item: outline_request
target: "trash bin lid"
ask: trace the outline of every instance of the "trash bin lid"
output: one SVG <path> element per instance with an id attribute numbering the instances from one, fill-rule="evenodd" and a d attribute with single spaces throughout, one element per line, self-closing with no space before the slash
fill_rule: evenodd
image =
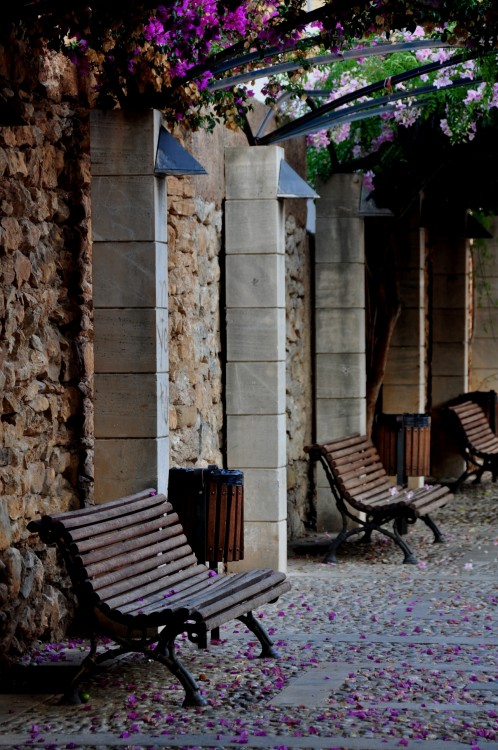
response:
<path id="1" fill-rule="evenodd" d="M 225 484 L 239 486 L 243 486 L 243 472 L 239 470 L 217 469 L 212 472 L 210 476 L 210 481 L 220 484 Z"/>

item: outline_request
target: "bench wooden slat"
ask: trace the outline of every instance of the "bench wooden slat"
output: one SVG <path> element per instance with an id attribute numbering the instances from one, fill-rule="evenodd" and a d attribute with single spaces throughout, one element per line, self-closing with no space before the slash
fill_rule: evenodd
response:
<path id="1" fill-rule="evenodd" d="M 209 630 L 213 630 L 223 624 L 229 619 L 234 619 L 244 615 L 247 610 L 247 602 L 242 602 L 234 606 L 227 610 L 218 612 L 211 616 L 204 619 L 204 626 Z M 255 610 L 265 605 L 268 601 L 268 596 L 276 597 L 269 601 L 274 601 L 285 593 L 288 589 L 285 582 L 276 585 L 270 590 L 259 595 L 255 595 L 251 601 L 252 608 Z"/>
<path id="2" fill-rule="evenodd" d="M 260 595 L 265 591 L 273 589 L 275 584 L 280 582 L 286 577 L 281 574 L 273 574 L 271 578 L 267 577 L 259 581 L 253 583 L 241 585 L 235 585 L 230 588 L 230 593 L 227 595 L 222 592 L 213 591 L 211 596 L 207 596 L 212 592 L 206 591 L 206 599 L 198 604 L 191 604 L 191 610 L 190 614 L 194 619 L 203 620 L 208 618 L 220 612 L 238 605 L 251 599 L 252 597 Z"/>
<path id="3" fill-rule="evenodd" d="M 152 556 L 171 549 L 178 544 L 185 544 L 187 539 L 180 524 L 174 525 L 154 531 L 141 537 L 136 535 L 121 541 L 116 541 L 103 547 L 99 547 L 95 550 L 82 553 L 77 549 L 89 575 L 98 575 L 109 567 L 109 562 L 112 561 L 113 566 L 118 567 L 131 563 L 135 560 L 141 560 L 145 557 Z M 135 529 L 135 535 L 141 530 Z"/>
<path id="4" fill-rule="evenodd" d="M 168 584 L 172 587 L 168 590 L 161 589 L 146 596 L 141 596 L 141 605 L 138 607 L 136 602 L 131 602 L 127 604 L 123 604 L 120 608 L 121 614 L 133 614 L 136 610 L 140 609 L 147 614 L 161 610 L 168 605 L 174 606 L 175 600 L 186 593 L 190 592 L 195 593 L 199 587 L 205 587 L 209 574 L 204 566 L 197 566 L 193 572 L 189 571 L 187 576 L 183 570 L 178 574 L 169 576 Z"/>
<path id="5" fill-rule="evenodd" d="M 170 591 L 164 594 L 162 590 L 145 597 L 140 597 L 140 602 L 131 602 L 120 607 L 121 614 L 135 614 L 139 613 L 148 615 L 162 610 L 167 607 L 173 610 L 187 597 L 193 596 L 206 588 L 207 576 L 202 573 L 197 575 L 189 577 L 173 587 Z"/>
<path id="6" fill-rule="evenodd" d="M 88 577 L 97 579 L 99 576 L 125 568 L 134 567 L 135 563 L 150 559 L 156 567 L 160 565 L 175 559 L 181 555 L 181 551 L 187 544 L 187 540 L 184 534 L 172 534 L 169 528 L 150 535 L 139 544 L 140 540 L 136 539 L 127 543 L 117 543 L 108 547 L 109 555 L 107 559 L 101 557 L 97 562 L 90 562 L 85 558 L 84 565 Z M 172 528 L 182 530 L 182 526 L 176 526 Z"/>
<path id="7" fill-rule="evenodd" d="M 184 557 L 179 557 L 161 567 L 154 566 L 137 575 L 133 575 L 133 571 L 130 571 L 130 575 L 126 578 L 101 587 L 99 580 L 91 581 L 94 589 L 100 599 L 112 608 L 119 608 L 120 604 L 130 602 L 137 596 L 136 591 L 141 590 L 145 594 L 157 590 L 159 586 L 165 585 L 170 574 L 195 565 L 196 559 L 188 545 L 180 549 L 184 553 Z"/>
<path id="8" fill-rule="evenodd" d="M 119 515 L 110 518 L 94 520 L 83 526 L 72 527 L 67 533 L 69 538 L 73 541 L 77 541 L 94 537 L 115 531 L 132 526 L 136 526 L 148 521 L 152 518 L 157 517 L 164 517 L 167 524 L 166 515 L 171 507 L 168 503 L 162 503 L 161 505 L 125 516 Z M 179 521 L 177 516 L 175 522 Z"/>
<path id="9" fill-rule="evenodd" d="M 345 466 L 360 465 L 367 463 L 376 462 L 378 458 L 377 450 L 372 446 L 369 448 L 363 448 L 359 450 L 357 448 L 353 447 L 346 452 L 342 450 L 338 454 L 333 451 L 334 463 L 338 466 Z M 327 454 L 332 455 L 331 449 L 327 449 Z"/>
<path id="10" fill-rule="evenodd" d="M 120 532 L 117 536 L 116 531 L 96 535 L 93 539 L 89 537 L 85 539 L 77 540 L 77 549 L 79 554 L 85 553 L 89 551 L 95 551 L 98 555 L 98 550 L 102 547 L 106 547 L 114 542 L 118 537 L 123 541 L 137 538 L 141 532 L 145 535 L 153 532 L 160 528 L 171 526 L 176 524 L 173 514 L 169 514 L 166 518 L 164 516 L 154 517 L 149 521 L 143 522 L 138 529 L 135 525 L 121 528 Z"/>
<path id="11" fill-rule="evenodd" d="M 90 524 L 95 520 L 98 522 L 105 519 L 112 519 L 121 516 L 125 517 L 141 511 L 146 507 L 152 507 L 161 505 L 166 502 L 169 505 L 164 495 L 158 494 L 147 496 L 142 492 L 117 501 L 96 505 L 83 509 L 67 512 L 46 516 L 47 522 L 55 522 L 62 521 L 66 530 Z"/>

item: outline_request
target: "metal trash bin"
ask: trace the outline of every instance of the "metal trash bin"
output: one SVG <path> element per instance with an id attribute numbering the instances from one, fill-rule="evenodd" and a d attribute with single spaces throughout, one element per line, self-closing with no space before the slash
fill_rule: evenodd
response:
<path id="1" fill-rule="evenodd" d="M 199 561 L 212 563 L 237 561 L 243 559 L 244 551 L 244 488 L 243 471 L 219 469 L 215 464 L 204 468 L 171 468 L 169 472 L 168 498 L 178 515 L 188 540 Z"/>
<path id="2" fill-rule="evenodd" d="M 380 414 L 373 433 L 373 440 L 386 471 L 391 476 L 396 475 L 398 484 L 405 484 L 407 477 L 430 476 L 430 437 L 431 419 L 428 414 L 406 414 Z"/>

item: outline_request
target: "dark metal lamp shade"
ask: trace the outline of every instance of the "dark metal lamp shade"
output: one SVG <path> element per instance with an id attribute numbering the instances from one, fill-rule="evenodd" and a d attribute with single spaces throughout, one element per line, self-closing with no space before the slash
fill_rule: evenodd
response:
<path id="1" fill-rule="evenodd" d="M 159 136 L 154 173 L 156 176 L 173 175 L 204 175 L 208 173 L 203 166 L 190 154 L 186 151 L 180 143 L 161 125 Z"/>
<path id="2" fill-rule="evenodd" d="M 293 168 L 282 158 L 280 165 L 277 195 L 280 198 L 318 198 L 318 195 L 309 184 L 305 182 Z"/>

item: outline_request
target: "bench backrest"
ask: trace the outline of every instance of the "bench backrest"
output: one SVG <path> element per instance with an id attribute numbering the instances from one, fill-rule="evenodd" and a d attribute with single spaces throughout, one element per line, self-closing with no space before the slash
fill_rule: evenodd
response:
<path id="1" fill-rule="evenodd" d="M 466 446 L 472 453 L 477 455 L 498 453 L 498 438 L 492 430 L 486 414 L 479 405 L 472 401 L 467 401 L 448 407 L 457 417 L 461 426 Z"/>
<path id="2" fill-rule="evenodd" d="M 344 499 L 357 509 L 368 511 L 375 502 L 376 496 L 382 495 L 385 503 L 385 495 L 393 486 L 384 468 L 376 448 L 370 438 L 365 435 L 354 434 L 344 438 L 330 441 L 313 446 L 312 450 L 320 453 L 330 471 L 333 481 L 337 483 L 343 495 Z"/>
<path id="3" fill-rule="evenodd" d="M 169 589 L 176 593 L 194 577 L 209 578 L 209 569 L 204 565 L 198 564 L 175 513 L 164 495 L 158 494 L 152 489 L 128 497 L 75 511 L 45 516 L 38 522 L 33 522 L 27 527 L 39 533 L 43 541 L 57 543 L 65 559 L 68 570 L 80 602 L 85 601 L 95 606 L 105 604 L 105 608 L 126 608 L 126 604 L 142 599 L 150 602 L 156 596 L 160 598 Z"/>

